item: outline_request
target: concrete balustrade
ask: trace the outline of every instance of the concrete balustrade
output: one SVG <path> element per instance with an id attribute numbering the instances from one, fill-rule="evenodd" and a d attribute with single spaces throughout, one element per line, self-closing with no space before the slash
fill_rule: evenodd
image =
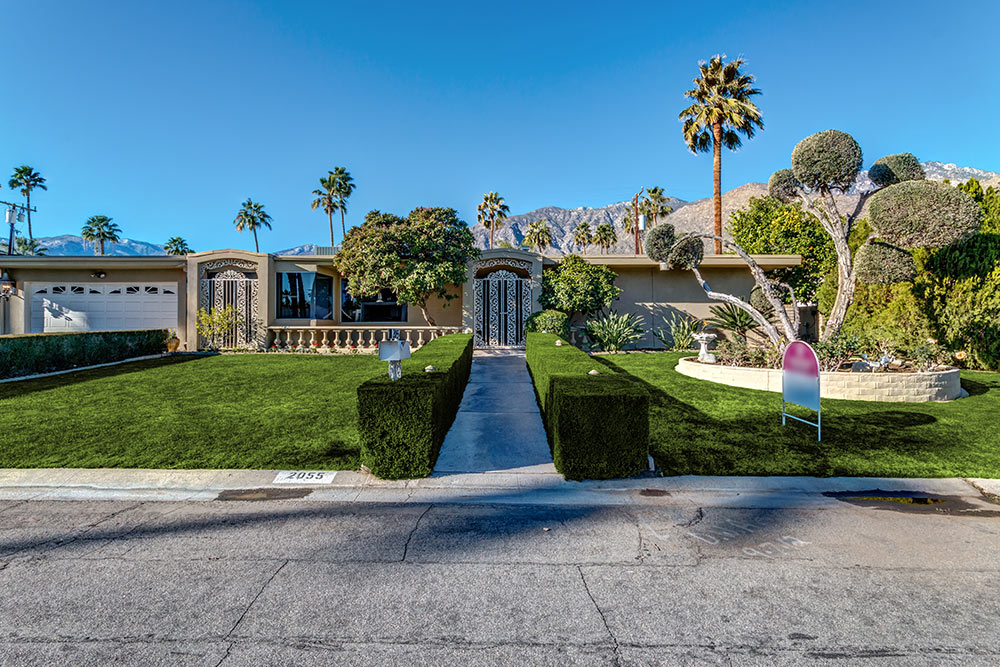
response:
<path id="1" fill-rule="evenodd" d="M 959 368 L 950 368 L 943 371 L 923 372 L 822 372 L 820 386 L 821 398 L 828 398 L 885 402 L 912 402 L 949 401 L 963 396 Z M 699 363 L 695 357 L 681 358 L 676 367 L 677 372 L 687 376 L 736 387 L 776 392 L 782 392 L 782 370 L 739 367 Z"/>
<path id="2" fill-rule="evenodd" d="M 390 329 L 398 329 L 400 333 L 400 340 L 409 341 L 414 350 L 443 335 L 467 332 L 464 327 L 451 327 L 375 325 L 371 326 L 278 326 L 268 327 L 268 347 L 274 346 L 281 351 L 302 351 L 314 349 L 321 353 L 365 352 L 369 353 L 377 351 L 379 341 L 388 340 Z"/>

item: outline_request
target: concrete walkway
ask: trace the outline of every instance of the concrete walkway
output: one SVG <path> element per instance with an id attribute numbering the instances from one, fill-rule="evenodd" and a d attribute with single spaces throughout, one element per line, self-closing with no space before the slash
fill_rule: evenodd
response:
<path id="1" fill-rule="evenodd" d="M 479 351 L 475 352 L 469 381 L 455 421 L 445 439 L 434 472 L 434 476 L 485 473 L 556 474 L 523 351 Z"/>

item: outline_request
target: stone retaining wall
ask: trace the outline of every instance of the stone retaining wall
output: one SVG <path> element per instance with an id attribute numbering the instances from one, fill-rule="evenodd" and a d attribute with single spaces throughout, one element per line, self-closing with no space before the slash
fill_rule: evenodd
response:
<path id="1" fill-rule="evenodd" d="M 911 402 L 948 401 L 962 396 L 959 368 L 952 368 L 947 371 L 911 373 L 871 373 L 821 372 L 821 398 L 827 398 L 888 402 Z M 679 360 L 676 371 L 687 376 L 732 386 L 780 393 L 782 389 L 782 374 L 781 370 L 737 367 L 698 363 L 695 357 L 686 357 Z"/>

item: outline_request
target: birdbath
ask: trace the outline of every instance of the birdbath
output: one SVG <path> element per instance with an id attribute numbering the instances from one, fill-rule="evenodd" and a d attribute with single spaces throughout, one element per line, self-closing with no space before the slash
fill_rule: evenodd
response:
<path id="1" fill-rule="evenodd" d="M 698 356 L 698 361 L 705 363 L 716 363 L 716 356 L 708 351 L 708 344 L 718 338 L 716 334 L 704 332 L 700 332 L 695 334 L 694 335 L 694 339 L 700 344 L 700 348 Z"/>

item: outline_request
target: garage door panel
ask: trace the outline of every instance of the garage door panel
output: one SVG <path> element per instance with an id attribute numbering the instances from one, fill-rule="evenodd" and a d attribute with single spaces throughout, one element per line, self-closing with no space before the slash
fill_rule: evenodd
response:
<path id="1" fill-rule="evenodd" d="M 156 283 L 129 283 L 125 284 L 94 284 L 84 285 L 60 284 L 40 285 L 32 288 L 31 317 L 31 331 L 36 332 L 177 328 L 177 294 L 175 285 Z"/>

